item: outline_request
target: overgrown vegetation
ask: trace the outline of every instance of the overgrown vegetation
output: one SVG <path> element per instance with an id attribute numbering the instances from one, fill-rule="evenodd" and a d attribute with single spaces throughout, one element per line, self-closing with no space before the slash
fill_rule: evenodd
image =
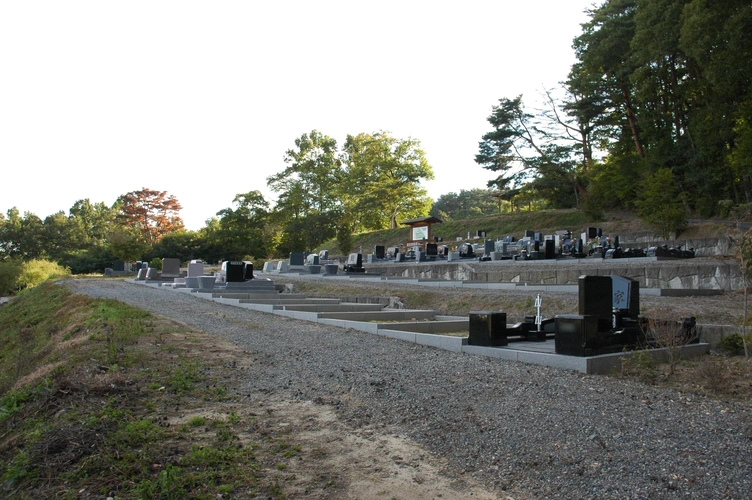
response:
<path id="1" fill-rule="evenodd" d="M 17 259 L 9 259 L 5 261 L 0 261 L 0 295 L 8 295 L 27 288 L 32 288 L 40 284 L 49 279 L 58 277 L 70 274 L 70 270 L 56 263 L 41 259 L 35 259 L 24 261 Z"/>
<path id="2" fill-rule="evenodd" d="M 4 498 L 103 498 L 109 496 L 122 499 L 235 498 L 283 498 L 286 484 L 294 477 L 287 465 L 291 459 L 308 453 L 288 435 L 281 447 L 279 434 L 263 429 L 274 426 L 242 405 L 226 373 L 236 368 L 221 358 L 209 360 L 198 356 L 209 339 L 181 327 L 180 335 L 175 335 L 176 325 L 111 300 L 93 300 L 69 293 L 65 288 L 49 282 L 24 292 L 0 309 L 0 493 Z"/>

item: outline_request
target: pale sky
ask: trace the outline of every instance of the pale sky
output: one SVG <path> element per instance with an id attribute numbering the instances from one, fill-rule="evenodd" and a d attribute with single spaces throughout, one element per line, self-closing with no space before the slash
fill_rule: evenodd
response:
<path id="1" fill-rule="evenodd" d="M 188 229 L 197 230 L 220 210 L 231 206 L 234 195 L 258 189 L 272 202 L 265 178 L 285 168 L 283 157 L 296 138 L 315 129 L 343 144 L 348 134 L 390 131 L 394 137 L 419 139 L 436 178 L 424 184 L 432 198 L 464 189 L 483 188 L 494 175 L 473 162 L 482 135 L 491 129 L 486 119 L 500 98 L 520 95 L 532 105 L 544 87 L 552 88 L 565 79 L 575 56 L 570 45 L 594 0 L 467 1 L 457 5 L 439 1 L 221 1 L 46 1 L 0 0 L 0 212 L 15 206 L 44 218 L 85 198 L 111 205 L 119 195 L 145 187 L 173 194 L 183 205 L 181 215 Z"/>

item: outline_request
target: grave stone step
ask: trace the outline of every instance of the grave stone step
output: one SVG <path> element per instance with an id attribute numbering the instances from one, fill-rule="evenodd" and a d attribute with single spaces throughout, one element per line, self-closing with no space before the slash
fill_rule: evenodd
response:
<path id="1" fill-rule="evenodd" d="M 469 319 L 464 319 L 460 320 L 434 321 L 412 322 L 403 322 L 379 323 L 379 329 L 406 331 L 418 333 L 447 333 L 465 331 L 469 331 Z"/>
<path id="2" fill-rule="evenodd" d="M 300 298 L 262 298 L 240 299 L 240 303 L 248 303 L 264 305 L 310 305 L 333 304 L 338 304 L 342 301 L 338 299 L 316 298 L 307 298 L 304 296 Z"/>
<path id="3" fill-rule="evenodd" d="M 222 291 L 218 291 L 215 289 L 214 289 L 208 291 L 212 292 L 212 298 L 242 299 L 262 299 L 275 298 L 281 295 L 276 291 L 253 291 L 249 292 L 235 291 L 230 292 Z"/>
<path id="4" fill-rule="evenodd" d="M 384 307 L 380 304 L 341 303 L 337 304 L 304 305 L 294 304 L 296 305 L 284 305 L 274 306 L 274 309 L 281 309 L 293 311 L 308 312 L 344 312 L 367 311 L 378 311 Z"/>
<path id="5" fill-rule="evenodd" d="M 347 320 L 350 321 L 365 321 L 384 320 L 388 321 L 395 320 L 422 319 L 432 319 L 436 316 L 436 312 L 431 310 L 388 309 L 384 309 L 379 311 L 337 312 L 326 312 L 319 314 L 319 318 Z"/>

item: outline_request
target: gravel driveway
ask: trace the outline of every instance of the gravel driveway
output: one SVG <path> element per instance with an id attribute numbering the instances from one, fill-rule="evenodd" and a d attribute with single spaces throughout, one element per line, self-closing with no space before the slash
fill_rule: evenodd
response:
<path id="1" fill-rule="evenodd" d="M 505 499 L 506 491 L 518 498 L 606 499 L 645 498 L 752 498 L 752 422 L 749 404 L 732 404 L 650 387 L 628 381 L 444 351 L 359 332 L 303 322 L 211 302 L 190 295 L 112 280 L 67 280 L 65 284 L 78 293 L 114 299 L 184 323 L 237 344 L 256 358 L 245 381 L 247 392 L 336 406 L 339 419 L 353 428 L 384 427 L 408 437 L 449 462 L 448 476 L 468 477 Z"/>

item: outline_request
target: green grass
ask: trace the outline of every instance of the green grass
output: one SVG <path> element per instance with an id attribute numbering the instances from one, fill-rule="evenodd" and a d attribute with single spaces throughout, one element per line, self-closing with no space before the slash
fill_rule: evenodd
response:
<path id="1" fill-rule="evenodd" d="M 180 337 L 172 335 L 177 326 L 115 301 L 87 299 L 50 282 L 19 293 L 15 300 L 0 308 L 0 437 L 0 484 L 4 498 L 73 498 L 88 497 L 217 499 L 219 494 L 227 498 L 282 497 L 285 485 L 282 469 L 261 470 L 259 455 L 265 463 L 278 464 L 303 452 L 294 442 L 281 449 L 275 436 L 261 425 L 255 434 L 255 417 L 233 410 L 224 418 L 191 417 L 184 425 L 170 425 L 170 418 L 179 418 L 185 413 L 201 414 L 217 408 L 218 401 L 235 405 L 236 397 L 224 382 L 221 386 L 213 374 L 221 365 L 221 361 L 193 357 L 198 337 L 182 329 Z"/>

